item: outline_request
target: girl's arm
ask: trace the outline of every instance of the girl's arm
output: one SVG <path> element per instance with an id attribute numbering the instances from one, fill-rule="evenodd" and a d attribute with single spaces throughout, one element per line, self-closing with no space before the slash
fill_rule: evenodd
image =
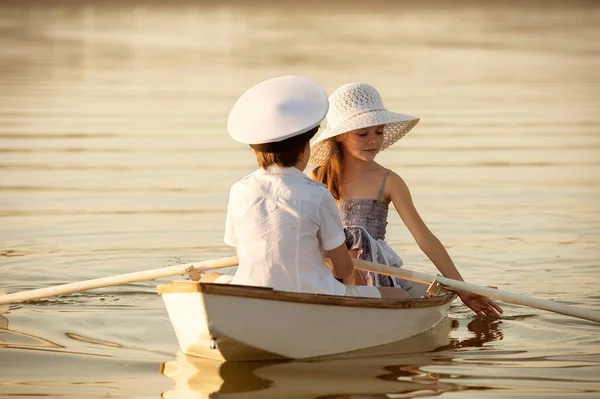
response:
<path id="1" fill-rule="evenodd" d="M 390 185 L 390 198 L 399 215 L 409 230 L 421 250 L 427 255 L 442 274 L 444 277 L 464 281 L 454 264 L 445 248 L 433 233 L 429 229 L 421 218 L 414 206 L 409 190 L 403 179 L 395 173 L 391 172 L 386 183 Z"/>
<path id="2" fill-rule="evenodd" d="M 407 227 L 420 248 L 434 264 L 442 274 L 445 277 L 461 281 L 464 281 L 445 248 L 436 236 L 431 232 L 422 219 L 414 206 L 410 192 L 405 182 L 400 176 L 393 172 L 391 172 L 386 183 L 386 188 L 389 186 L 388 194 L 390 199 L 404 223 Z M 499 317 L 502 312 L 502 308 L 489 298 L 473 294 L 463 291 L 456 291 L 463 302 L 475 312 L 481 315 L 486 315 L 494 317 Z M 386 193 L 384 190 L 384 197 Z"/>

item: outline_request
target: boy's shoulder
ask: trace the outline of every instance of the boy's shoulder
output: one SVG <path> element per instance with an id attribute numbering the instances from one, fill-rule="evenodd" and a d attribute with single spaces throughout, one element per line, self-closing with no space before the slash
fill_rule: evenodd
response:
<path id="1" fill-rule="evenodd" d="M 327 192 L 328 190 L 327 186 L 324 184 L 320 182 L 314 180 L 307 176 L 304 180 L 308 186 L 316 188 L 314 189 L 317 190 L 321 192 Z"/>
<path id="2" fill-rule="evenodd" d="M 234 184 L 247 180 L 255 175 L 259 171 L 255 171 L 241 178 L 235 183 Z"/>
<path id="3" fill-rule="evenodd" d="M 254 186 L 253 178 L 256 174 L 256 171 L 255 171 L 243 177 L 236 181 L 231 185 L 230 192 L 232 194 L 235 192 L 244 191 L 250 187 Z"/>
<path id="4" fill-rule="evenodd" d="M 292 179 L 295 182 L 289 187 L 293 190 L 301 190 L 305 193 L 310 192 L 310 196 L 320 197 L 329 192 L 326 185 L 312 179 L 306 175 L 301 176 L 297 175 Z M 262 185 L 264 183 L 261 178 L 262 173 L 258 170 L 243 177 L 232 185 L 232 189 L 235 187 L 244 187 L 248 188 Z M 285 176 L 280 176 L 278 177 L 282 178 Z"/>
<path id="5" fill-rule="evenodd" d="M 326 185 L 314 180 L 307 176 L 301 180 L 303 183 L 300 189 L 303 193 L 302 197 L 313 202 L 320 205 L 324 198 L 331 195 Z"/>
<path id="6" fill-rule="evenodd" d="M 265 174 L 264 173 L 261 169 L 258 169 L 254 171 L 241 178 L 232 185 L 246 185 L 250 184 L 251 185 L 255 183 L 255 181 L 261 180 L 260 179 L 260 177 Z"/>

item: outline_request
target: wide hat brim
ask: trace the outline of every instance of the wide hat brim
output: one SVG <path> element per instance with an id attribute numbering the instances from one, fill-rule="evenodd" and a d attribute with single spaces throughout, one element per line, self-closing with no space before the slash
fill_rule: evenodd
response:
<path id="1" fill-rule="evenodd" d="M 418 123 L 420 119 L 414 116 L 383 110 L 374 110 L 357 115 L 342 122 L 334 128 L 328 128 L 323 131 L 311 147 L 311 152 L 310 163 L 317 165 L 323 165 L 330 158 L 332 149 L 330 143 L 327 139 L 331 138 L 350 131 L 367 128 L 373 126 L 385 125 L 384 130 L 384 138 L 380 151 L 384 150 L 395 143 L 405 135 Z"/>

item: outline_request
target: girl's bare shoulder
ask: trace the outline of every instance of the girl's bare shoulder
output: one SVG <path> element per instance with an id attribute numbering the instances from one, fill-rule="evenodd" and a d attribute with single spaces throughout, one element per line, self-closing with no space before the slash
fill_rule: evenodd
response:
<path id="1" fill-rule="evenodd" d="M 403 196 L 410 195 L 408 188 L 404 180 L 399 174 L 392 170 L 390 170 L 384 187 L 383 196 L 386 201 L 392 201 L 393 197 L 397 195 Z"/>
<path id="2" fill-rule="evenodd" d="M 403 178 L 396 172 L 388 168 L 389 172 L 388 177 L 386 182 L 386 186 L 388 183 L 393 186 L 399 184 L 402 185 L 406 185 L 406 184 Z"/>

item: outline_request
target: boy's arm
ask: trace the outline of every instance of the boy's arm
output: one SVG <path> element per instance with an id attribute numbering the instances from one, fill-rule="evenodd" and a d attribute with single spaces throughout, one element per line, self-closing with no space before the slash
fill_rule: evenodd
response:
<path id="1" fill-rule="evenodd" d="M 331 269 L 334 277 L 343 279 L 345 283 L 351 283 L 354 269 L 352 261 L 345 242 L 346 237 L 334 198 L 328 190 L 323 197 L 319 209 L 320 223 L 319 238 L 326 257 L 331 259 Z"/>
<path id="2" fill-rule="evenodd" d="M 343 283 L 350 283 L 350 280 L 353 275 L 354 267 L 351 258 L 349 254 L 345 242 L 343 244 L 331 250 L 325 252 L 325 256 L 331 259 L 331 267 L 334 277 L 343 279 Z"/>

